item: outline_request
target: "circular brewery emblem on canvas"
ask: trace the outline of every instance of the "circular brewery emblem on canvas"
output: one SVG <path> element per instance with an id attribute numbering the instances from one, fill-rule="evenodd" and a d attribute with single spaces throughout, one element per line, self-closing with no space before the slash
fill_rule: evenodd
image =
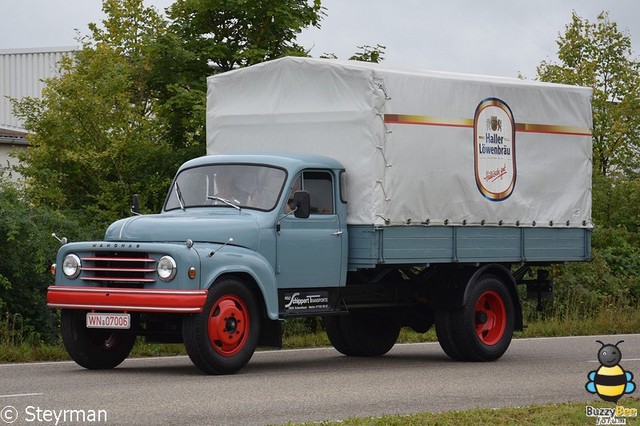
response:
<path id="1" fill-rule="evenodd" d="M 496 98 L 489 98 L 482 101 L 476 109 L 474 117 L 474 147 L 475 177 L 478 188 L 485 197 L 493 201 L 500 201 L 509 197 L 514 189 L 516 178 L 515 135 L 515 124 L 512 112 L 506 103 Z"/>

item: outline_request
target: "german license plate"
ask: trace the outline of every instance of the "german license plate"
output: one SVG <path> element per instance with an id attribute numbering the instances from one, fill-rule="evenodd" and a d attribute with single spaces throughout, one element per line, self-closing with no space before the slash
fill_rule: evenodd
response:
<path id="1" fill-rule="evenodd" d="M 130 314 L 124 313 L 86 313 L 86 327 L 89 328 L 112 329 L 130 329 L 131 325 L 131 319 Z"/>

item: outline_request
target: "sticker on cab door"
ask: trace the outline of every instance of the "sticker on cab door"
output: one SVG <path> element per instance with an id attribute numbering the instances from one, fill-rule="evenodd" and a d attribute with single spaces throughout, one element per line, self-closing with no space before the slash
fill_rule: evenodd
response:
<path id="1" fill-rule="evenodd" d="M 295 292 L 289 292 L 284 294 L 283 306 L 286 312 L 290 313 L 295 312 L 299 313 L 304 312 L 324 311 L 329 310 L 329 291 L 313 291 L 305 292 L 297 291 Z"/>

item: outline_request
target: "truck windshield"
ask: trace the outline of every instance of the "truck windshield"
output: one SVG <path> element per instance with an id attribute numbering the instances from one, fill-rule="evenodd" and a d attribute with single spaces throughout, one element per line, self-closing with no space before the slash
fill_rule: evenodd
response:
<path id="1" fill-rule="evenodd" d="M 273 209 L 276 205 L 285 182 L 286 174 L 284 170 L 268 166 L 254 165 L 224 164 L 226 165 L 210 165 L 191 168 L 181 171 L 175 179 L 166 201 L 164 210 L 187 209 L 191 207 L 221 207 L 250 208 L 267 211 Z"/>

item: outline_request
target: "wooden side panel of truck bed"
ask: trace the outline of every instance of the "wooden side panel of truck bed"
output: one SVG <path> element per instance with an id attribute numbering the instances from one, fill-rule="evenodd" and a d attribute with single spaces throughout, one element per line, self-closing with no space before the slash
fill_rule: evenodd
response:
<path id="1" fill-rule="evenodd" d="M 349 227 L 349 269 L 372 268 L 379 264 L 421 264 L 444 263 L 555 263 L 570 261 L 585 261 L 590 259 L 591 253 L 590 244 L 591 230 L 586 228 L 550 227 L 545 228 L 525 227 L 485 227 L 395 226 L 382 227 L 354 225 Z"/>

